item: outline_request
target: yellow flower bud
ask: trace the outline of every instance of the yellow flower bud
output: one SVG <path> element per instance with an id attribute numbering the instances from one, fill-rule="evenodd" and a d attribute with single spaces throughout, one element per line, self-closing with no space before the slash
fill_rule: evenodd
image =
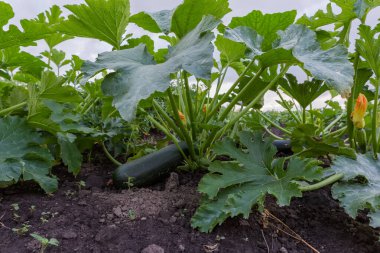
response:
<path id="1" fill-rule="evenodd" d="M 182 122 L 182 123 L 186 125 L 186 118 L 184 114 L 180 111 L 178 111 L 178 113 L 179 117 Z"/>
<path id="2" fill-rule="evenodd" d="M 364 95 L 360 93 L 356 101 L 355 107 L 351 115 L 351 119 L 353 123 L 356 128 L 360 129 L 364 128 L 365 124 L 365 123 L 364 119 L 367 108 L 367 99 Z"/>

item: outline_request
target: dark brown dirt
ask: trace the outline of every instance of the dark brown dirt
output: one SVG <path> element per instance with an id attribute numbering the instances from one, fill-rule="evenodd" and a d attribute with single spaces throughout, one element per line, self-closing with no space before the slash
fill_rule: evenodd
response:
<path id="1" fill-rule="evenodd" d="M 106 186 L 110 178 L 112 166 L 97 166 L 86 164 L 78 180 L 58 171 L 64 168 L 56 169 L 61 179 L 61 186 L 58 192 L 52 196 L 45 195 L 34 187 L 24 185 L 0 191 L 0 253 L 38 252 L 39 244 L 28 234 L 38 233 L 49 238 L 57 238 L 60 243 L 59 247 L 49 247 L 45 252 L 103 252 L 143 253 L 150 252 L 186 252 L 229 252 L 233 253 L 268 252 L 294 253 L 313 252 L 309 246 L 291 236 L 285 225 L 267 215 L 263 220 L 261 215 L 255 211 L 247 221 L 239 218 L 229 220 L 210 234 L 204 234 L 192 229 L 189 224 L 191 216 L 197 206 L 199 196 L 195 190 L 201 175 L 187 173 L 173 174 L 167 183 L 163 182 L 149 188 L 118 191 Z M 367 225 L 368 221 L 364 216 L 356 221 L 348 217 L 331 197 L 328 188 L 308 193 L 301 199 L 294 199 L 290 207 L 280 208 L 274 204 L 273 200 L 268 197 L 268 210 L 299 235 L 302 239 L 320 252 L 333 253 L 373 253 L 380 252 L 380 245 L 377 241 L 379 234 Z M 19 228 L 24 225 L 31 225 L 25 235 L 19 235 L 11 229 Z M 81 179 L 86 182 L 86 187 L 79 190 L 78 183 Z"/>

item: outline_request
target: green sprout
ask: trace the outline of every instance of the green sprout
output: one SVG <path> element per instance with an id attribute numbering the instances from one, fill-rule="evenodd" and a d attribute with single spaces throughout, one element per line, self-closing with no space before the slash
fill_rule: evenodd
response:
<path id="1" fill-rule="evenodd" d="M 34 233 L 30 234 L 30 236 L 31 236 L 39 242 L 41 246 L 40 249 L 40 253 L 44 253 L 47 247 L 50 246 L 59 246 L 59 241 L 57 239 L 53 238 L 49 239 L 38 234 Z"/>

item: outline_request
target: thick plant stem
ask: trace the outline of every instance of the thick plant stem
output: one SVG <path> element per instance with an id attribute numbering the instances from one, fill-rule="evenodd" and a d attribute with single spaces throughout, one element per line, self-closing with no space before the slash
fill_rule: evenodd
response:
<path id="1" fill-rule="evenodd" d="M 351 89 L 351 95 L 348 99 L 347 104 L 347 125 L 349 140 L 350 145 L 353 149 L 354 145 L 354 133 L 353 135 L 354 129 L 353 123 L 351 120 L 351 114 L 355 104 L 355 99 L 357 82 L 359 57 L 359 53 L 357 52 L 355 53 L 354 66 L 354 83 Z"/>
<path id="2" fill-rule="evenodd" d="M 100 97 L 96 97 L 98 98 L 95 98 L 95 100 L 89 104 L 87 108 L 84 108 L 86 109 L 82 112 L 80 113 L 84 115 L 88 113 L 93 107 L 100 99 Z"/>
<path id="3" fill-rule="evenodd" d="M 323 133 L 326 134 L 327 134 L 330 129 L 334 127 L 334 125 L 338 123 L 343 117 L 344 116 L 344 112 L 340 115 L 334 120 L 324 129 Z"/>
<path id="4" fill-rule="evenodd" d="M 103 141 L 102 140 L 101 145 L 103 150 L 108 159 L 115 164 L 115 165 L 120 166 L 123 164 L 121 163 L 114 158 L 109 152 L 106 147 Z"/>
<path id="5" fill-rule="evenodd" d="M 286 73 L 291 65 L 286 65 L 278 75 L 260 92 L 245 108 L 232 119 L 221 129 L 215 134 L 215 136 L 210 135 L 204 146 L 206 148 L 211 145 L 214 141 L 218 139 L 230 128 L 242 117 L 263 97 L 265 93 L 277 83 L 279 79 L 283 77 Z"/>
<path id="6" fill-rule="evenodd" d="M 196 128 L 194 110 L 193 105 L 191 97 L 191 92 L 189 84 L 188 79 L 186 72 L 183 72 L 183 78 L 184 80 L 186 97 L 188 110 L 189 112 L 190 120 L 191 130 L 193 141 L 196 141 L 196 137 L 197 132 Z"/>
<path id="7" fill-rule="evenodd" d="M 302 108 L 302 120 L 303 124 L 306 124 L 306 108 Z"/>
<path id="8" fill-rule="evenodd" d="M 20 109 L 26 105 L 27 105 L 27 102 L 23 102 L 19 104 L 18 104 L 2 110 L 0 112 L 0 116 L 2 116 L 12 112 L 16 110 Z"/>
<path id="9" fill-rule="evenodd" d="M 189 152 L 191 157 L 194 161 L 196 160 L 196 156 L 194 148 L 194 144 L 191 138 L 191 137 L 180 119 L 178 114 L 178 110 L 172 93 L 169 87 L 167 94 L 168 93 L 169 98 L 175 120 L 178 124 L 186 142 L 189 148 Z"/>
<path id="10" fill-rule="evenodd" d="M 374 104 L 372 116 L 372 145 L 373 155 L 376 160 L 378 157 L 377 153 L 378 147 L 377 140 L 377 115 L 379 92 L 380 81 L 380 77 L 379 77 L 376 84 L 375 85 Z"/>
<path id="11" fill-rule="evenodd" d="M 337 137 L 343 135 L 344 133 L 347 129 L 346 125 L 345 127 L 341 127 L 343 128 L 337 130 L 333 132 L 327 133 L 322 137 L 327 138 L 333 136 Z M 336 135 L 338 136 L 335 136 Z"/>
<path id="12" fill-rule="evenodd" d="M 301 186 L 299 189 L 304 192 L 307 191 L 311 191 L 319 189 L 331 184 L 332 184 L 336 182 L 343 178 L 344 174 L 340 173 L 333 175 L 315 184 L 305 186 Z"/>
<path id="13" fill-rule="evenodd" d="M 275 92 L 277 93 L 283 103 L 285 108 L 293 118 L 294 119 L 298 122 L 296 123 L 302 124 L 302 123 L 298 116 L 294 114 L 294 113 L 291 109 L 286 102 L 286 101 L 283 97 L 279 91 Z"/>
<path id="14" fill-rule="evenodd" d="M 228 68 L 228 66 L 226 66 L 224 70 L 221 75 L 222 76 L 219 76 L 216 90 L 213 98 L 211 103 L 210 104 L 212 105 L 211 108 L 214 108 L 216 103 L 217 103 L 218 98 L 220 90 L 226 75 Z"/>
<path id="15" fill-rule="evenodd" d="M 157 113 L 163 117 L 167 123 L 181 139 L 185 139 L 184 138 L 182 131 L 177 127 L 175 123 L 169 116 L 165 111 L 157 102 L 158 101 L 153 100 L 153 107 L 156 109 Z"/>
<path id="16" fill-rule="evenodd" d="M 173 135 L 163 126 L 156 120 L 151 116 L 149 114 L 147 117 L 153 124 L 170 138 L 176 146 L 186 161 L 188 159 L 186 155 L 180 146 L 178 141 L 176 137 Z"/>
<path id="17" fill-rule="evenodd" d="M 257 113 L 272 125 L 280 130 L 285 133 L 290 135 L 291 133 L 290 131 L 282 127 L 278 124 L 273 121 L 263 113 L 259 110 L 256 110 Z"/>
<path id="18" fill-rule="evenodd" d="M 222 105 L 228 101 L 229 95 L 233 92 L 236 87 L 240 82 L 242 78 L 246 75 L 251 67 L 254 63 L 254 60 L 252 60 L 245 69 L 244 71 L 232 85 L 229 89 L 223 96 L 216 106 L 214 107 L 213 108 L 207 118 L 206 121 L 207 122 L 211 119 Z M 265 69 L 266 68 L 261 68 L 256 74 L 257 76 L 257 74 L 261 75 L 261 74 Z"/>
<path id="19" fill-rule="evenodd" d="M 260 76 L 264 70 L 264 69 L 261 68 L 256 74 L 245 86 L 236 96 L 230 103 L 226 109 L 223 112 L 219 119 L 221 121 L 225 119 L 234 107 L 240 100 L 243 95 L 248 91 L 252 84 L 256 83 L 255 82 Z"/>
<path id="20" fill-rule="evenodd" d="M 352 20 L 351 21 L 345 24 L 344 25 L 342 30 L 341 33 L 340 40 L 339 38 L 338 44 L 342 44 L 348 48 L 350 43 L 349 40 L 350 32 L 351 28 L 351 24 Z"/>

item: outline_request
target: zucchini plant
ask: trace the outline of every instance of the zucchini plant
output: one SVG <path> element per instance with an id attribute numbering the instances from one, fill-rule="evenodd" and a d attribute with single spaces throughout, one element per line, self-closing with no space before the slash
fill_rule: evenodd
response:
<path id="1" fill-rule="evenodd" d="M 177 144 L 182 140 L 188 144 L 189 150 L 188 164 L 195 168 L 207 164 L 207 160 L 212 160 L 214 156 L 211 151 L 212 145 L 234 129 L 242 117 L 258 104 L 269 89 L 276 89 L 279 82 L 293 65 L 301 67 L 306 73 L 322 81 L 346 97 L 349 93 L 352 85 L 353 69 L 347 57 L 347 50 L 341 45 L 323 49 L 315 32 L 302 25 L 294 24 L 296 11 L 272 14 L 263 14 L 259 11 L 253 11 L 246 16 L 233 18 L 230 24 L 226 26 L 221 24 L 220 18 L 229 11 L 228 1 L 213 1 L 209 8 L 202 8 L 202 1 L 185 1 L 173 11 L 163 11 L 151 14 L 143 12 L 132 16 L 131 21 L 151 32 L 163 33 L 161 37 L 170 43 L 165 61 L 156 63 L 144 44 L 130 49 L 118 50 L 101 54 L 95 62 L 86 62 L 83 67 L 85 81 L 103 69 L 113 70 L 104 79 L 102 87 L 105 94 L 113 97 L 113 104 L 125 120 L 133 120 L 141 100 L 150 101 L 157 113 L 157 117 L 148 118 Z M 237 70 L 239 77 L 227 91 L 223 93 L 222 88 L 226 74 L 229 69 Z M 214 42 L 221 54 L 219 63 L 213 61 L 213 52 L 214 29 L 218 26 L 221 31 Z M 170 111 L 165 110 L 158 102 L 157 98 L 165 98 Z M 202 13 L 185 19 L 181 15 L 187 13 Z M 216 90 L 213 95 L 210 88 L 216 82 Z M 238 113 L 233 112 L 239 104 L 243 105 Z M 186 31 L 178 30 L 180 26 Z"/>

